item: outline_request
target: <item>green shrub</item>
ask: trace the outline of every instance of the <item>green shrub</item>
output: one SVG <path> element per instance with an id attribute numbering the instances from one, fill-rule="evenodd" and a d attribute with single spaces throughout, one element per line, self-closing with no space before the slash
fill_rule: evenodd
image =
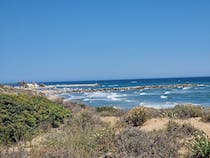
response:
<path id="1" fill-rule="evenodd" d="M 177 114 L 175 110 L 171 109 L 169 110 L 165 110 L 162 116 L 162 117 L 166 117 L 172 119 L 176 119 L 177 118 Z"/>
<path id="2" fill-rule="evenodd" d="M 47 138 L 42 144 L 44 145 L 40 147 L 42 151 L 44 147 L 48 152 L 39 151 L 41 150 L 37 151 L 33 154 L 41 154 L 33 157 L 59 157 L 63 158 L 70 157 L 87 158 L 94 157 L 92 158 L 101 157 L 106 153 L 111 151 L 114 149 L 113 146 L 114 145 L 113 141 L 115 134 L 114 129 L 110 128 L 105 124 L 102 123 L 95 115 L 94 111 L 89 111 L 89 109 L 84 109 L 78 113 L 74 113 L 69 121 L 69 125 L 62 127 L 62 132 L 54 133 L 50 133 Z"/>
<path id="3" fill-rule="evenodd" d="M 100 107 L 96 107 L 96 112 L 101 112 L 105 111 L 112 112 L 116 112 L 117 110 L 117 109 L 111 106 L 104 106 Z"/>
<path id="4" fill-rule="evenodd" d="M 75 129 L 79 127 L 79 128 L 83 129 L 87 128 L 91 128 L 95 126 L 95 125 L 99 125 L 102 124 L 102 123 L 98 117 L 99 116 L 95 115 L 94 111 L 92 111 L 88 109 L 84 109 L 77 113 L 73 113 L 75 114 L 73 115 L 71 121 L 70 119 L 69 125 L 77 127 Z"/>
<path id="5" fill-rule="evenodd" d="M 176 105 L 174 108 L 170 109 L 167 111 L 165 112 L 169 115 L 166 116 L 173 118 L 178 118 L 183 119 L 197 117 L 201 117 L 203 113 L 203 108 L 200 106 L 196 106 L 189 104 L 185 104 L 187 105 Z"/>
<path id="6" fill-rule="evenodd" d="M 133 126 L 140 126 L 148 119 L 149 115 L 149 109 L 142 106 L 138 106 L 140 107 L 136 107 L 130 110 L 125 117 L 125 121 L 129 124 Z"/>
<path id="7" fill-rule="evenodd" d="M 122 116 L 124 113 L 124 111 L 120 109 L 118 109 L 112 106 L 101 106 L 103 107 L 98 107 L 94 108 L 96 109 L 96 112 L 100 113 L 101 116 Z"/>
<path id="8" fill-rule="evenodd" d="M 204 135 L 200 135 L 196 136 L 192 143 L 190 145 L 190 149 L 192 153 L 191 157 L 200 158 L 209 158 L 210 156 L 210 141 L 208 137 L 209 136 L 202 134 Z"/>
<path id="9" fill-rule="evenodd" d="M 13 142 L 17 142 L 21 140 L 27 140 L 31 138 L 35 133 L 39 127 L 46 123 L 52 126 L 53 127 L 58 127 L 60 123 L 63 123 L 64 119 L 70 115 L 70 111 L 59 105 L 52 102 L 45 98 L 38 96 L 20 95 L 16 95 L 0 94 L 0 144 L 3 143 L 5 144 Z"/>

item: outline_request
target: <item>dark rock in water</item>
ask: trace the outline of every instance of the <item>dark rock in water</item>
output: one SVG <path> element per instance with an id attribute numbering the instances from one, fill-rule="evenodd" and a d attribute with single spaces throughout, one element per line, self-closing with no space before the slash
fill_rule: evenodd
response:
<path id="1" fill-rule="evenodd" d="M 46 87 L 46 85 L 42 83 L 38 85 L 40 86 L 38 87 Z"/>
<path id="2" fill-rule="evenodd" d="M 124 91 L 131 90 L 135 90 L 150 89 L 160 89 L 164 88 L 162 89 L 175 88 L 186 88 L 191 87 L 204 86 L 201 84 L 174 84 L 170 85 L 159 85 L 143 86 L 138 86 L 126 87 L 122 87 L 108 88 L 92 89 L 71 89 L 65 92 L 92 92 L 103 91 L 101 92 L 107 91 L 111 91 L 126 90 Z"/>
<path id="3" fill-rule="evenodd" d="M 23 80 L 23 81 L 18 82 L 19 86 L 24 88 L 28 88 L 28 83 Z"/>

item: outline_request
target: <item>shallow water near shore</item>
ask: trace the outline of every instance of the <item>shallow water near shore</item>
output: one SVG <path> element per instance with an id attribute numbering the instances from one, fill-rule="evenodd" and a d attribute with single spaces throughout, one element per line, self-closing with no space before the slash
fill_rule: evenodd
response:
<path id="1" fill-rule="evenodd" d="M 47 85 L 44 89 L 54 90 L 59 92 L 59 94 L 56 94 L 72 101 L 83 103 L 93 106 L 114 106 L 125 109 L 129 109 L 137 105 L 141 105 L 159 108 L 173 107 L 175 105 L 179 103 L 189 103 L 201 105 L 206 106 L 210 106 L 210 77 L 199 77 L 195 78 L 179 78 L 157 79 L 140 79 L 118 80 L 89 81 L 60 82 L 46 82 L 43 84 Z"/>

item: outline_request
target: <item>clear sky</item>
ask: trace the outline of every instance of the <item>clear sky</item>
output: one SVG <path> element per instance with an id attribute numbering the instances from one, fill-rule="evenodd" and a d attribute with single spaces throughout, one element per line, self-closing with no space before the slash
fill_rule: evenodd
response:
<path id="1" fill-rule="evenodd" d="M 83 0 L 0 0 L 0 82 L 10 82 L 22 80 L 31 81 L 48 81 L 71 80 L 113 79 L 120 78 L 136 78 L 202 76 L 210 76 L 210 0 Z"/>

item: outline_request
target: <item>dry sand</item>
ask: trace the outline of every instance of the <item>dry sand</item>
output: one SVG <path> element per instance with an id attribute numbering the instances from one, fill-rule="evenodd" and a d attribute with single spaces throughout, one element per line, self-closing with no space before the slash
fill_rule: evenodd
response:
<path id="1" fill-rule="evenodd" d="M 162 129 L 166 128 L 167 125 L 170 119 L 168 118 L 155 118 L 151 119 L 145 122 L 141 128 L 140 129 L 145 131 L 149 131 Z M 183 119 L 172 119 L 176 122 L 180 124 L 185 124 L 183 123 L 190 124 L 196 128 L 203 131 L 204 132 L 210 137 L 210 123 L 208 123 L 202 122 L 200 117 L 196 117 L 198 118 L 192 118 L 181 120 Z"/>

